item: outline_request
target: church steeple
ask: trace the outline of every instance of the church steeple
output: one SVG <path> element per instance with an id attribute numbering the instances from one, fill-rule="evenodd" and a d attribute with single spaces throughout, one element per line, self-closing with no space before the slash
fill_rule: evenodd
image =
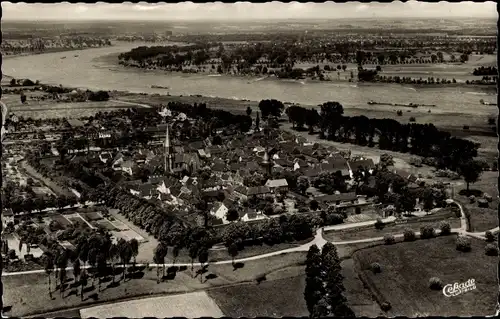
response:
<path id="1" fill-rule="evenodd" d="M 166 129 L 165 146 L 164 144 L 165 149 L 164 164 L 164 170 L 165 174 L 170 173 L 172 173 L 172 160 L 173 152 L 170 141 L 169 130 L 169 125 L 168 123 Z"/>
<path id="2" fill-rule="evenodd" d="M 266 148 L 261 165 L 265 167 L 266 171 L 266 173 L 270 176 L 271 176 L 271 172 L 272 164 L 270 160 L 267 147 Z"/>

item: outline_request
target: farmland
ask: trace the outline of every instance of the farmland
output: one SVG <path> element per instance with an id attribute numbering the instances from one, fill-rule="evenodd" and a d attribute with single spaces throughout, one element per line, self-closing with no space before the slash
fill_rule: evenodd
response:
<path id="1" fill-rule="evenodd" d="M 414 316 L 418 314 L 433 314 L 441 316 L 457 315 L 462 316 L 484 316 L 493 314 L 497 297 L 497 258 L 484 255 L 485 242 L 473 239 L 471 252 L 467 253 L 458 252 L 455 248 L 456 235 L 428 240 L 421 240 L 414 242 L 406 242 L 388 246 L 384 245 L 358 251 L 353 256 L 357 268 L 367 279 L 370 286 L 374 287 L 393 307 L 387 315 L 394 316 Z M 477 288 L 471 291 L 455 297 L 447 298 L 442 294 L 441 290 L 434 291 L 429 288 L 429 281 L 430 277 L 439 277 L 444 284 L 459 282 L 464 282 L 471 278 L 475 279 Z M 370 269 L 370 263 L 378 262 L 382 268 L 382 273 L 374 274 Z"/>

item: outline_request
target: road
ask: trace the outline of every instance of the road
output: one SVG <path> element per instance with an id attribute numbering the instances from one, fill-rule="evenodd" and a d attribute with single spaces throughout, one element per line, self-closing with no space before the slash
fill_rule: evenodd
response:
<path id="1" fill-rule="evenodd" d="M 245 262 L 267 258 L 284 254 L 308 251 L 311 246 L 316 245 L 320 248 L 324 246 L 328 242 L 324 239 L 323 234 L 325 230 L 334 230 L 364 227 L 376 223 L 372 221 L 368 222 L 363 222 L 339 225 L 329 226 L 317 229 L 314 239 L 307 243 L 300 246 L 273 252 L 234 260 L 235 263 L 239 262 L 243 263 Z M 463 208 L 458 202 L 452 201 L 457 204 L 461 213 L 461 227 L 452 229 L 451 232 L 460 235 L 464 235 L 484 240 L 484 232 L 480 233 L 472 233 L 467 231 L 467 224 Z M 383 241 L 383 237 L 373 237 L 364 239 L 357 240 L 335 241 L 331 241 L 332 244 L 337 245 L 345 245 Z M 32 271 L 9 272 L 3 272 L 2 277 L 32 274 L 45 273 L 45 270 L 30 270 Z M 183 266 L 190 267 L 191 263 L 160 264 L 151 263 L 147 264 L 136 264 L 140 266 L 159 267 Z M 232 259 L 223 261 L 211 262 L 212 265 L 225 264 L 233 263 Z M 393 216 L 382 220 L 385 222 L 389 222 L 394 220 Z M 394 234 L 394 238 L 402 238 L 404 234 Z M 494 233 L 499 231 L 499 226 L 489 231 Z M 194 263 L 193 265 L 197 267 L 201 267 L 201 263 Z M 67 267 L 66 270 L 72 270 L 72 267 Z M 440 231 L 436 229 L 436 234 L 440 234 Z M 420 232 L 415 232 L 416 236 L 420 235 Z M 116 267 L 124 267 L 121 265 L 116 265 Z M 128 264 L 126 267 L 130 266 L 132 264 Z"/>

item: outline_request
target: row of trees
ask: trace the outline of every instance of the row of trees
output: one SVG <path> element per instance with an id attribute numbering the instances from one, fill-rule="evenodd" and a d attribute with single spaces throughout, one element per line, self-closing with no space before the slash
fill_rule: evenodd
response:
<path id="1" fill-rule="evenodd" d="M 395 120 L 389 119 L 370 119 L 364 116 L 347 117 L 343 115 L 343 106 L 337 102 L 327 102 L 321 105 L 320 116 L 316 116 L 314 112 L 297 106 L 292 111 L 288 111 L 289 121 L 298 125 L 306 124 L 304 119 L 309 119 L 307 124 L 312 132 L 317 127 L 320 131 L 320 136 L 330 140 L 353 143 L 359 145 L 373 147 L 377 144 L 382 149 L 409 153 L 425 157 L 431 157 L 435 159 L 435 163 L 438 168 L 448 168 L 452 170 L 457 170 L 460 163 L 469 161 L 476 157 L 479 144 L 466 140 L 454 137 L 449 133 L 438 130 L 433 124 L 402 124 Z"/>
<path id="2" fill-rule="evenodd" d="M 49 293 L 52 299 L 51 275 L 54 271 L 55 275 L 56 285 L 59 289 L 61 296 L 63 296 L 66 285 L 67 274 L 66 269 L 71 262 L 72 264 L 74 279 L 75 283 L 81 285 L 80 295 L 82 300 L 85 287 L 90 274 L 92 278 L 92 287 L 96 279 L 98 279 L 99 291 L 101 290 L 101 278 L 110 274 L 114 285 L 115 279 L 115 265 L 119 262 L 123 265 L 122 279 L 125 280 L 126 272 L 126 267 L 133 257 L 135 266 L 135 259 L 139 252 L 139 243 L 135 238 L 128 241 L 121 239 L 116 243 L 112 243 L 111 236 L 107 233 L 101 233 L 95 232 L 90 235 L 81 235 L 75 242 L 76 250 L 69 250 L 62 247 L 54 241 L 42 256 L 45 271 L 48 277 Z M 109 263 L 111 267 L 111 273 L 109 270 Z M 91 266 L 87 269 L 87 263 Z M 56 284 L 59 279 L 59 285 Z"/>
<path id="3" fill-rule="evenodd" d="M 478 76 L 498 76 L 498 69 L 495 67 L 487 67 L 481 66 L 479 67 L 474 69 L 473 71 L 473 75 Z"/>
<path id="4" fill-rule="evenodd" d="M 342 269 L 336 247 L 330 243 L 326 243 L 321 250 L 315 245 L 311 246 L 308 252 L 306 262 L 306 284 L 304 294 L 305 299 L 308 310 L 312 318 L 321 318 L 330 316 L 337 317 L 355 317 L 354 313 L 347 304 L 347 300 L 344 294 L 345 290 L 343 283 L 344 276 L 340 273 Z"/>

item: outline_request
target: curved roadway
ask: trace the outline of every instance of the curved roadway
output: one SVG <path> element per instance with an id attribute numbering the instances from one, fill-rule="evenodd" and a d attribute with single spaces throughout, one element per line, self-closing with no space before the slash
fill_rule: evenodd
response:
<path id="1" fill-rule="evenodd" d="M 298 247 L 291 248 L 254 256 L 234 260 L 235 263 L 252 261 L 279 255 L 291 253 L 308 251 L 312 245 L 316 245 L 320 248 L 328 242 L 323 236 L 324 231 L 345 229 L 361 227 L 367 226 L 375 224 L 374 220 L 365 222 L 328 226 L 317 229 L 314 239 L 309 242 Z M 468 232 L 466 218 L 461 204 L 453 200 L 453 202 L 459 207 L 461 214 L 461 228 L 452 228 L 451 233 L 470 236 L 475 238 L 485 240 L 484 232 Z M 335 241 L 331 241 L 332 244 L 337 245 L 344 245 L 382 241 L 384 237 L 373 237 L 357 240 Z M 148 264 L 135 264 L 139 266 L 160 267 L 181 266 L 191 267 L 191 263 L 160 264 L 150 263 Z M 45 273 L 45 270 L 39 269 L 40 270 L 35 270 L 15 272 L 4 272 L 1 276 L 11 276 L 31 274 L 41 273 Z M 223 261 L 210 262 L 212 265 L 233 263 L 232 259 Z M 382 220 L 385 222 L 391 222 L 396 219 L 392 216 Z M 394 234 L 394 238 L 401 238 L 405 235 L 401 234 Z M 494 233 L 499 231 L 499 227 L 489 230 Z M 203 266 L 199 263 L 195 263 L 192 265 L 199 267 Z M 116 265 L 117 268 L 123 267 L 123 265 Z M 66 270 L 72 270 L 72 267 L 67 267 Z M 420 234 L 420 232 L 415 232 L 416 236 Z M 439 234 L 440 230 L 436 230 L 436 233 Z M 84 268 L 88 268 L 91 266 L 87 266 Z"/>

